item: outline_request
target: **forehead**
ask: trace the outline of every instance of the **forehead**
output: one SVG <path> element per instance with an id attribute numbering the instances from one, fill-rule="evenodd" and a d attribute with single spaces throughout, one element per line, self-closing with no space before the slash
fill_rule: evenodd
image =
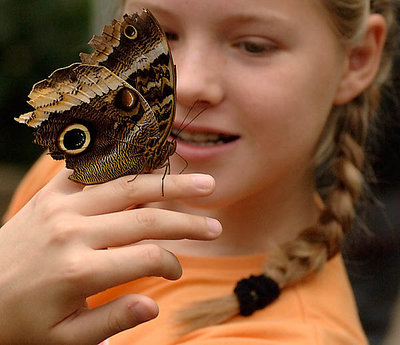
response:
<path id="1" fill-rule="evenodd" d="M 147 8 L 156 13 L 169 13 L 187 15 L 196 15 L 199 13 L 208 17 L 221 18 L 241 14 L 245 17 L 246 16 L 254 14 L 262 15 L 275 13 L 276 15 L 280 14 L 282 16 L 285 14 L 294 18 L 300 18 L 305 21 L 311 19 L 307 17 L 301 17 L 301 15 L 326 14 L 326 10 L 322 0 L 124 0 L 124 10 L 127 12 L 132 12 Z"/>

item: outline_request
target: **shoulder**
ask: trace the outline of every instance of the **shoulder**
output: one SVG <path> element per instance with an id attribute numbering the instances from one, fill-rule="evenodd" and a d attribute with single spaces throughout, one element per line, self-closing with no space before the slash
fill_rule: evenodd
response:
<path id="1" fill-rule="evenodd" d="M 285 289 L 278 300 L 264 310 L 257 312 L 250 317 L 236 317 L 226 324 L 206 328 L 187 335 L 182 343 L 187 345 L 246 344 L 250 345 L 254 344 L 279 345 L 277 344 L 308 345 L 366 345 L 367 341 L 361 327 L 354 299 L 341 257 L 337 256 L 328 262 L 322 271 L 298 285 Z"/>

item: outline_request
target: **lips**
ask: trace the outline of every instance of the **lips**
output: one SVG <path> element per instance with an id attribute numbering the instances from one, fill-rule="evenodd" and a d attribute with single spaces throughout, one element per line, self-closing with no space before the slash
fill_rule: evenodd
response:
<path id="1" fill-rule="evenodd" d="M 192 145 L 199 146 L 209 146 L 226 144 L 236 140 L 240 137 L 236 135 L 231 135 L 223 133 L 219 133 L 206 131 L 195 131 L 181 130 L 174 128 L 172 130 L 172 137 L 175 138 L 181 142 Z"/>

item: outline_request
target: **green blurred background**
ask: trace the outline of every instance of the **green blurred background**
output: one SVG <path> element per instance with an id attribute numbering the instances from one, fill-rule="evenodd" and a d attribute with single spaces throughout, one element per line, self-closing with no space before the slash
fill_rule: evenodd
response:
<path id="1" fill-rule="evenodd" d="M 55 69 L 77 61 L 79 52 L 87 49 L 86 43 L 89 38 L 89 1 L 75 0 L 44 0 L 26 1 L 2 0 L 0 12 L 0 106 L 3 131 L 0 137 L 0 161 L 26 166 L 33 162 L 42 150 L 31 142 L 32 137 L 30 129 L 15 122 L 12 118 L 19 114 L 30 110 L 31 108 L 26 102 L 32 84 L 46 77 Z"/>
<path id="2" fill-rule="evenodd" d="M 18 182 L 21 176 L 44 150 L 32 143 L 32 130 L 16 122 L 12 119 L 25 111 L 30 111 L 31 107 L 26 103 L 27 97 L 34 83 L 48 76 L 54 69 L 68 65 L 78 60 L 79 51 L 87 50 L 86 42 L 90 39 L 89 30 L 90 23 L 89 18 L 90 2 L 86 0 L 40 0 L 30 1 L 0 0 L 0 108 L 1 124 L 0 147 L 0 213 L 2 214 L 10 197 L 10 193 Z"/>
<path id="3" fill-rule="evenodd" d="M 32 143 L 32 129 L 19 124 L 12 119 L 20 114 L 32 110 L 26 101 L 33 84 L 45 78 L 56 69 L 70 64 L 79 61 L 79 52 L 91 50 L 87 43 L 94 33 L 100 34 L 102 26 L 114 15 L 118 1 L 114 0 L 38 0 L 32 1 L 10 0 L 0 0 L 0 109 L 1 129 L 0 142 L 0 217 L 9 201 L 12 192 L 23 174 L 44 150 L 38 146 Z"/>

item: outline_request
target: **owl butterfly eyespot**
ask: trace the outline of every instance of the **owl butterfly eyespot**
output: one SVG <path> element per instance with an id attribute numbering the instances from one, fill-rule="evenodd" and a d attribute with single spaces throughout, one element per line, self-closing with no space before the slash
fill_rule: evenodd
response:
<path id="1" fill-rule="evenodd" d="M 81 53 L 81 62 L 56 70 L 46 79 L 35 84 L 29 95 L 29 103 L 35 110 L 19 116 L 16 120 L 34 128 L 34 142 L 49 149 L 49 154 L 55 159 L 65 159 L 67 167 L 74 171 L 69 179 L 85 184 L 101 183 L 125 175 L 136 175 L 142 173 L 147 173 L 159 168 L 169 168 L 169 157 L 175 152 L 176 141 L 168 141 L 175 115 L 176 83 L 176 71 L 165 34 L 156 20 L 148 10 L 123 16 L 121 20 L 113 20 L 111 24 L 104 27 L 103 32 L 99 37 L 95 35 L 89 43 L 94 51 L 89 54 Z"/>
<path id="2" fill-rule="evenodd" d="M 81 153 L 87 149 L 90 143 L 91 138 L 90 133 L 87 127 L 81 124 L 73 124 L 67 126 L 61 133 L 59 137 L 58 142 L 60 149 L 65 152 L 72 155 Z"/>
<path id="3" fill-rule="evenodd" d="M 125 27 L 124 32 L 125 36 L 129 38 L 130 39 L 136 39 L 138 33 L 135 27 L 131 25 L 129 25 Z"/>
<path id="4" fill-rule="evenodd" d="M 120 90 L 116 96 L 115 101 L 115 106 L 123 110 L 128 111 L 133 109 L 140 105 L 140 103 L 138 97 L 136 97 L 135 93 L 130 90 L 126 88 L 125 88 L 121 90 Z"/>

